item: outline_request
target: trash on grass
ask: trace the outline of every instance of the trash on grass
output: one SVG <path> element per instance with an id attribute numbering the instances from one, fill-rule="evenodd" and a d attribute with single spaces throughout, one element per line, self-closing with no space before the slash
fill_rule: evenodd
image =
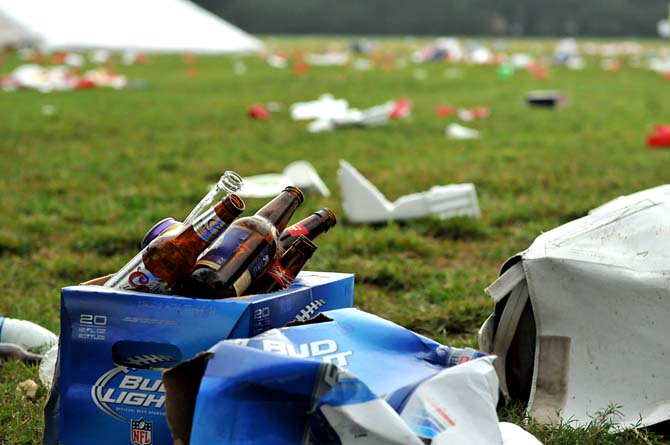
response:
<path id="1" fill-rule="evenodd" d="M 393 202 L 389 202 L 379 190 L 365 177 L 346 161 L 340 159 L 338 177 L 342 192 L 343 206 L 349 222 L 358 224 L 371 223 L 382 223 L 392 220 L 405 220 L 435 216 L 444 219 L 457 216 L 465 216 L 480 217 L 480 210 L 474 184 L 469 183 L 438 186 L 433 186 L 428 191 L 406 195 L 399 198 Z"/>
<path id="2" fill-rule="evenodd" d="M 28 364 L 36 364 L 40 362 L 43 356 L 36 354 L 27 351 L 22 347 L 16 344 L 10 343 L 4 343 L 0 342 L 0 360 L 7 360 L 12 359 L 21 361 Z"/>
<path id="3" fill-rule="evenodd" d="M 266 106 L 261 104 L 257 104 L 251 106 L 248 110 L 247 114 L 251 119 L 262 120 L 266 120 L 270 119 L 270 112 Z"/>
<path id="4" fill-rule="evenodd" d="M 29 398 L 27 399 L 33 400 L 36 398 L 38 387 L 37 383 L 31 379 L 27 379 L 17 385 L 16 392 L 24 397 Z"/>
<path id="5" fill-rule="evenodd" d="M 511 258 L 503 265 L 500 277 L 486 289 L 496 303 L 494 312 L 479 330 L 480 350 L 499 356 L 495 364 L 505 396 L 526 403 L 533 418 L 545 422 L 557 421 L 557 413 L 579 426 L 588 425 L 594 414 L 616 404 L 620 414 L 611 419 L 620 427 L 648 426 L 670 419 L 670 382 L 667 378 L 667 321 L 670 317 L 670 251 L 668 247 L 670 228 L 670 186 L 666 185 L 618 198 L 595 209 L 588 215 L 540 235 L 527 250 Z"/>
<path id="6" fill-rule="evenodd" d="M 670 124 L 663 124 L 654 126 L 651 134 L 647 138 L 647 146 L 651 148 L 656 148 L 665 147 L 670 148 Z"/>
<path id="7" fill-rule="evenodd" d="M 282 173 L 274 173 L 245 177 L 242 188 L 238 193 L 241 196 L 247 198 L 264 198 L 274 196 L 281 192 L 287 186 L 296 186 L 305 192 L 314 191 L 325 197 L 330 196 L 330 191 L 312 165 L 306 161 L 295 161 L 290 164 L 284 169 Z"/>
<path id="8" fill-rule="evenodd" d="M 564 104 L 568 98 L 563 92 L 552 90 L 535 90 L 527 93 L 526 98 L 526 103 L 531 106 L 549 108 L 556 108 Z"/>
<path id="9" fill-rule="evenodd" d="M 411 102 L 407 98 L 394 101 L 389 101 L 383 104 L 360 110 L 356 108 L 350 108 L 347 99 L 335 99 L 329 94 L 324 94 L 316 101 L 296 103 L 291 106 L 291 115 L 294 120 L 307 120 L 314 119 L 308 126 L 308 131 L 312 133 L 331 131 L 337 127 L 356 126 L 371 127 L 385 124 L 391 119 L 400 119 L 409 116 L 412 106 Z"/>
<path id="10" fill-rule="evenodd" d="M 460 119 L 467 122 L 469 121 L 483 119 L 489 117 L 490 113 L 490 108 L 483 106 L 479 106 L 481 107 L 476 107 L 471 109 L 461 108 L 458 111 L 458 115 Z"/>
<path id="11" fill-rule="evenodd" d="M 373 315 L 354 309 L 326 311 L 320 316 L 284 328 L 271 330 L 252 338 L 222 341 L 205 353 L 164 372 L 167 416 L 174 440 L 193 445 L 229 441 L 235 437 L 243 437 L 249 445 L 266 443 L 269 436 L 278 444 L 302 443 L 306 437 L 308 443 L 374 443 L 419 445 L 431 440 L 433 444 L 462 443 L 501 444 L 503 439 L 495 408 L 498 400 L 498 383 L 492 363 L 495 357 L 485 357 L 473 349 L 449 348 Z M 261 424 L 244 421 L 251 418 L 267 419 Z"/>
<path id="12" fill-rule="evenodd" d="M 480 136 L 480 131 L 473 129 L 460 125 L 456 123 L 450 123 L 446 128 L 445 133 L 449 139 L 465 140 L 474 139 L 478 139 Z"/>
<path id="13" fill-rule="evenodd" d="M 30 350 L 48 349 L 58 342 L 58 338 L 55 334 L 43 327 L 30 321 L 3 317 L 0 317 L 0 343 L 11 343 Z"/>

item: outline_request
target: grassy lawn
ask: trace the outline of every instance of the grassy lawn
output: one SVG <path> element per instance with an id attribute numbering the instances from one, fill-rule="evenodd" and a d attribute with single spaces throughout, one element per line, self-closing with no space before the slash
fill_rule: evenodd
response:
<path id="1" fill-rule="evenodd" d="M 584 72 L 550 67 L 548 80 L 534 79 L 527 71 L 517 71 L 512 79 L 498 79 L 495 67 L 438 63 L 358 72 L 347 67 L 314 67 L 305 75 L 274 69 L 258 58 L 200 57 L 188 68 L 179 56 L 150 57 L 146 64 L 117 68 L 132 80 L 147 80 L 148 89 L 98 90 L 44 94 L 28 91 L 0 94 L 0 265 L 1 271 L 0 314 L 34 321 L 58 333 L 60 288 L 115 271 L 134 255 L 138 241 L 153 223 L 169 215 L 182 219 L 223 171 L 231 168 L 244 176 L 280 171 L 293 160 L 310 160 L 333 193 L 329 199 L 308 195 L 295 220 L 327 205 L 339 216 L 340 223 L 318 241 L 319 249 L 307 269 L 356 273 L 356 305 L 451 346 L 476 346 L 476 331 L 493 307 L 483 289 L 495 279 L 502 261 L 527 247 L 541 233 L 585 214 L 588 210 L 612 198 L 668 182 L 670 150 L 648 150 L 644 140 L 652 125 L 670 120 L 670 83 L 652 71 L 630 68 L 624 57 L 622 72 L 602 71 L 598 59 L 590 59 Z M 482 212 L 481 220 L 420 221 L 376 227 L 346 225 L 336 173 L 339 159 L 346 159 L 372 181 L 390 200 L 440 184 L 471 182 L 476 185 Z M 305 122 L 292 122 L 287 111 L 275 113 L 269 121 L 254 121 L 245 116 L 249 105 L 273 101 L 285 104 L 314 99 L 326 91 L 349 100 L 353 106 L 363 108 L 406 96 L 414 102 L 412 117 L 378 128 L 338 130 L 321 134 L 308 134 Z M 38 379 L 36 369 L 10 362 L 0 364 L 0 444 L 38 443 L 41 431 L 41 413 L 47 390 L 40 388 L 36 401 L 24 400 L 14 392 L 18 383 L 28 378 Z M 606 418 L 587 429 L 547 428 L 531 423 L 531 430 L 547 444 L 604 444 L 663 443 L 663 438 L 641 432 L 608 435 Z M 440 103 L 466 107 L 490 106 L 490 118 L 466 124 L 483 132 L 480 140 L 455 142 L 444 137 L 445 125 L 457 119 L 440 119 L 432 113 Z M 558 110 L 529 109 L 524 102 L 526 92 L 533 89 L 560 89 L 570 97 L 567 106 Z M 268 39 L 269 46 L 280 49 L 324 50 L 329 42 L 323 39 Z M 413 40 L 396 39 L 380 45 L 386 60 L 408 53 Z M 513 47 L 539 53 L 553 50 L 551 40 L 512 42 Z M 21 63 L 16 54 L 0 55 L 0 74 Z M 253 212 L 266 201 L 248 199 L 247 208 Z M 42 115 L 41 108 L 49 103 L 57 109 L 53 116 Z M 235 64 L 247 67 L 244 75 L 235 74 Z M 520 420 L 513 409 L 503 416 Z M 418 80 L 416 70 L 422 70 L 425 78 Z"/>

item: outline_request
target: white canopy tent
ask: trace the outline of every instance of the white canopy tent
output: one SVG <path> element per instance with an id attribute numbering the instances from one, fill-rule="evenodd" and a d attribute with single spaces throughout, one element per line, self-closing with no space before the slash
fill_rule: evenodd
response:
<path id="1" fill-rule="evenodd" d="M 0 38 L 6 33 L 8 39 L 18 34 L 24 42 L 29 35 L 39 48 L 46 51 L 103 49 L 113 51 L 132 51 L 152 53 L 209 53 L 213 54 L 254 52 L 262 49 L 261 41 L 187 0 L 117 0 L 113 1 L 89 0 L 0 0 Z M 13 42 L 0 40 L 0 44 L 6 45 Z"/>

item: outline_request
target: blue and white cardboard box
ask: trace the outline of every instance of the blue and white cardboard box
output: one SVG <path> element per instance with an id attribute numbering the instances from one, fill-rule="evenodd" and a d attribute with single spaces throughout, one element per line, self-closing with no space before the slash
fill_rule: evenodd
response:
<path id="1" fill-rule="evenodd" d="M 161 378 L 162 370 L 190 357 L 226 338 L 247 338 L 295 320 L 304 320 L 323 310 L 352 307 L 354 274 L 323 272 L 302 272 L 290 288 L 275 293 L 220 300 L 194 299 L 124 291 L 97 286 L 83 285 L 63 288 L 61 296 L 61 332 L 59 348 L 59 363 L 49 401 L 45 410 L 45 427 L 44 444 L 83 445 L 98 444 L 167 445 L 173 443 L 165 416 L 165 391 Z"/>

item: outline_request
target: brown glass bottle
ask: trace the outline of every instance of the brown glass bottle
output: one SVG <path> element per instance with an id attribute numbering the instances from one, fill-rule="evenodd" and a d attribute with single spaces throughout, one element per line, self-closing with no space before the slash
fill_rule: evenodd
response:
<path id="1" fill-rule="evenodd" d="M 207 249 L 196 263 L 189 279 L 185 280 L 180 289 L 181 294 L 196 298 L 225 298 L 243 295 L 249 285 L 275 263 L 278 237 L 287 225 L 292 215 L 303 200 L 302 192 L 297 187 L 286 187 L 284 191 L 258 211 L 255 215 L 236 220 L 226 232 Z"/>
<path id="2" fill-rule="evenodd" d="M 306 235 L 299 235 L 293 242 L 284 252 L 279 259 L 266 273 L 261 276 L 251 285 L 245 294 L 259 294 L 273 292 L 288 288 L 293 282 L 298 274 L 317 249 L 317 247 Z"/>
<path id="3" fill-rule="evenodd" d="M 328 230 L 336 224 L 336 218 L 333 212 L 327 208 L 323 208 L 304 219 L 292 225 L 284 230 L 279 237 L 278 250 L 280 255 L 293 244 L 293 243 L 299 236 L 303 235 L 312 240 Z"/>
<path id="4" fill-rule="evenodd" d="M 208 245 L 216 239 L 244 209 L 244 202 L 240 197 L 234 194 L 230 194 L 217 204 L 197 217 L 192 223 L 177 230 L 169 231 L 151 241 L 146 247 L 109 280 L 104 285 L 108 287 L 154 293 L 169 294 L 172 287 L 178 280 L 189 274 L 198 257 Z"/>

